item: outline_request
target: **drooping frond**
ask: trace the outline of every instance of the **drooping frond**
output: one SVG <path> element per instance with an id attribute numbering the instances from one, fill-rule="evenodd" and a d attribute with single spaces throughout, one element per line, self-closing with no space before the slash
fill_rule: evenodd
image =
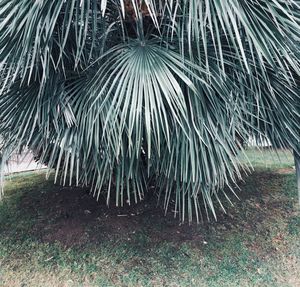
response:
<path id="1" fill-rule="evenodd" d="M 1 150 L 4 160 L 13 151 L 29 146 L 40 160 L 56 170 L 56 178 L 63 184 L 87 185 L 98 200 L 105 193 L 108 205 L 113 199 L 118 206 L 142 200 L 149 184 L 155 185 L 159 199 L 168 211 L 171 207 L 182 221 L 201 220 L 202 211 L 215 215 L 215 202 L 223 208 L 222 200 L 228 196 L 219 193 L 227 186 L 231 187 L 241 175 L 240 155 L 242 147 L 240 139 L 245 140 L 251 135 L 268 137 L 274 145 L 292 148 L 300 154 L 300 123 L 299 70 L 300 2 L 295 0 L 282 1 L 276 0 L 144 0 L 77 0 L 55 1 L 5 0 L 0 2 L 0 133 L 2 137 Z"/>

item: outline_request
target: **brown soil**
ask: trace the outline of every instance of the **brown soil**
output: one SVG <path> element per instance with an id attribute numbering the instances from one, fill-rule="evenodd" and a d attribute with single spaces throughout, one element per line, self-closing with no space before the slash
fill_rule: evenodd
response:
<path id="1" fill-rule="evenodd" d="M 150 198 L 133 206 L 119 207 L 112 205 L 108 208 L 105 204 L 104 198 L 98 202 L 89 194 L 88 190 L 81 188 L 55 186 L 50 184 L 41 187 L 40 193 L 33 198 L 30 193 L 25 193 L 22 199 L 20 208 L 30 213 L 37 219 L 31 234 L 46 242 L 58 242 L 66 247 L 82 245 L 89 243 L 97 243 L 104 242 L 108 239 L 113 240 L 123 239 L 134 240 L 134 235 L 140 232 L 150 239 L 151 244 L 164 241 L 172 241 L 179 243 L 190 241 L 205 243 L 205 236 L 210 233 L 220 232 L 225 233 L 233 228 L 247 232 L 247 230 L 259 229 L 261 223 L 273 213 L 274 215 L 287 216 L 283 206 L 280 196 L 276 200 L 276 191 L 280 186 L 272 186 L 275 177 L 276 181 L 280 185 L 280 174 L 259 172 L 250 176 L 245 183 L 241 184 L 242 192 L 236 191 L 240 198 L 240 201 L 231 196 L 235 206 L 226 205 L 227 214 L 218 211 L 218 221 L 206 222 L 199 225 L 195 223 L 191 226 L 187 224 L 180 224 L 178 219 L 174 219 L 171 211 L 164 217 L 164 211 L 157 205 L 156 198 Z M 251 188 L 251 181 L 257 181 L 262 183 L 259 190 L 247 192 L 247 188 Z M 243 204 L 243 208 L 238 207 Z"/>
<path id="2" fill-rule="evenodd" d="M 161 208 L 157 206 L 156 198 L 151 198 L 147 201 L 141 202 L 133 206 L 117 207 L 114 205 L 107 207 L 104 199 L 97 201 L 92 197 L 86 189 L 53 186 L 52 190 L 42 191 L 39 196 L 33 198 L 29 193 L 24 195 L 21 201 L 21 208 L 25 211 L 30 212 L 37 221 L 32 231 L 32 235 L 38 237 L 44 242 L 58 242 L 67 247 L 100 242 L 110 239 L 130 238 L 135 234 L 141 231 L 145 231 L 151 238 L 151 242 L 155 242 L 167 240 L 173 240 L 177 242 L 195 239 L 199 237 L 188 224 L 181 225 L 178 219 L 174 219 L 171 213 L 166 216 Z"/>
<path id="3" fill-rule="evenodd" d="M 282 168 L 277 170 L 276 169 L 276 173 L 281 174 L 290 174 L 295 173 L 295 168 Z"/>

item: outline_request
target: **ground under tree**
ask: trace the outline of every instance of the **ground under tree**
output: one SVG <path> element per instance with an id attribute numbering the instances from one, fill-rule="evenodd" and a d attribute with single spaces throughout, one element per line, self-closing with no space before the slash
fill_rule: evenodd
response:
<path id="1" fill-rule="evenodd" d="M 14 152 L 29 146 L 50 168 L 56 168 L 56 179 L 64 184 L 89 186 L 96 199 L 105 193 L 107 204 L 113 199 L 118 206 L 135 203 L 144 198 L 146 190 L 150 191 L 149 185 L 155 185 L 158 198 L 167 211 L 171 205 L 182 221 L 198 220 L 206 213 L 215 216 L 214 203 L 222 205 L 220 198 L 225 186 L 233 186 L 241 176 L 243 167 L 240 163 L 241 145 L 238 139 L 247 140 L 250 135 L 256 137 L 267 136 L 275 146 L 292 148 L 298 156 L 300 151 L 299 112 L 300 4 L 298 0 L 283 1 L 271 0 L 211 0 L 141 1 L 77 0 L 57 1 L 6 0 L 0 2 L 0 124 L 2 163 Z"/>

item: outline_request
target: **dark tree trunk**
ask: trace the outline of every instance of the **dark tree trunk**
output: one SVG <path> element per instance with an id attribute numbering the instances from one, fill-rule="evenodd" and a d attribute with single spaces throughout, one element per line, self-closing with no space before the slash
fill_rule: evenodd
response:
<path id="1" fill-rule="evenodd" d="M 298 189 L 298 194 L 299 206 L 300 204 L 300 155 L 295 152 L 297 151 L 294 151 L 295 166 L 296 172 L 297 183 Z"/>

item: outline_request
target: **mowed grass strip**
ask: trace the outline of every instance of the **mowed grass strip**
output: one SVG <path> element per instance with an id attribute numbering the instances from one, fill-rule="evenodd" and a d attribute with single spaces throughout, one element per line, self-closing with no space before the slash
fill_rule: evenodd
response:
<path id="1" fill-rule="evenodd" d="M 151 199 L 131 208 L 106 208 L 104 202 L 96 202 L 88 193 L 87 189 L 55 186 L 51 180 L 45 182 L 45 175 L 42 171 L 14 176 L 6 182 L 5 196 L 0 205 L 0 286 L 186 286 L 300 286 L 300 219 L 297 203 L 297 195 L 292 155 L 288 152 L 279 151 L 280 160 L 278 161 L 274 152 L 267 150 L 260 152 L 251 149 L 247 153 L 256 171 L 240 184 L 241 190 L 237 190 L 240 200 L 232 198 L 234 206 L 227 205 L 227 214 L 218 213 L 218 221 L 191 226 L 178 224 L 171 214 L 163 218 L 163 210 L 154 207 Z"/>

